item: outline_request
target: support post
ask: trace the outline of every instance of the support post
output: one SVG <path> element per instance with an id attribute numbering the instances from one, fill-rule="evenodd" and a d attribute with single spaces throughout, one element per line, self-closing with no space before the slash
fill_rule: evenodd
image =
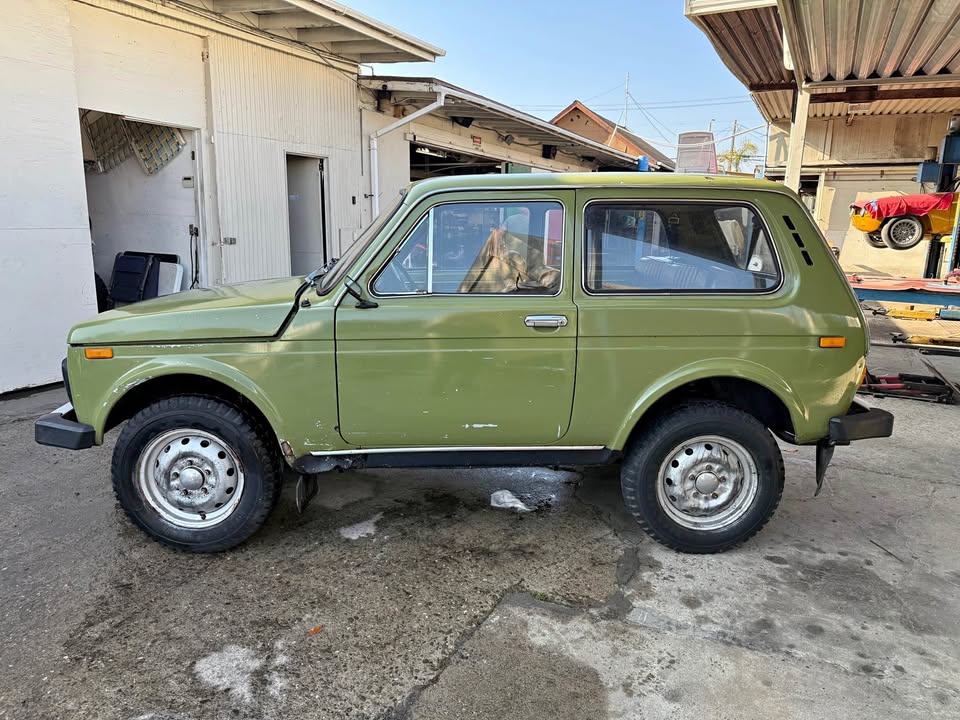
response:
<path id="1" fill-rule="evenodd" d="M 809 107 L 810 95 L 809 91 L 798 89 L 790 132 L 788 156 L 784 184 L 795 192 L 799 192 L 801 171 Z"/>

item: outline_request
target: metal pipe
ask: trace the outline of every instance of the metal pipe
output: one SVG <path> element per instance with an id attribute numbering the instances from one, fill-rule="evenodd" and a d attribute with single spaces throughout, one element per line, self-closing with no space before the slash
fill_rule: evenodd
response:
<path id="1" fill-rule="evenodd" d="M 380 211 L 379 192 L 379 172 L 378 139 L 394 130 L 415 120 L 422 116 L 430 113 L 444 105 L 446 101 L 446 95 L 445 91 L 439 91 L 434 102 L 370 134 L 370 165 L 371 177 L 372 213 L 373 219 L 379 216 Z"/>

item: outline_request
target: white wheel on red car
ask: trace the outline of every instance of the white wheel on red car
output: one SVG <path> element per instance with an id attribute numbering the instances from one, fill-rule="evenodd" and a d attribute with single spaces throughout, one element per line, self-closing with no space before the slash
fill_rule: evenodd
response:
<path id="1" fill-rule="evenodd" d="M 888 247 L 899 250 L 909 249 L 917 245 L 923 237 L 924 231 L 922 221 L 916 216 L 910 214 L 890 219 L 883 226 L 881 230 L 881 238 Z"/>

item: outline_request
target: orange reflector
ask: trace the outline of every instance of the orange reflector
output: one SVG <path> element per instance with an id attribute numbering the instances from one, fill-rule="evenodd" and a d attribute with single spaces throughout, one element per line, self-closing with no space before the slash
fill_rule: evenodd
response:
<path id="1" fill-rule="evenodd" d="M 112 359 L 114 354 L 112 348 L 85 348 L 84 352 L 86 359 Z"/>
<path id="2" fill-rule="evenodd" d="M 819 347 L 824 348 L 844 348 L 846 341 L 845 337 L 819 337 Z"/>

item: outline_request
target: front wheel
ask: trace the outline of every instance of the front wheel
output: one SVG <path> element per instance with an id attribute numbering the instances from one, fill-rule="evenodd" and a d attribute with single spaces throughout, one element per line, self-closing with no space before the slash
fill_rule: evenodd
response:
<path id="1" fill-rule="evenodd" d="M 263 432 L 250 418 L 235 406 L 204 396 L 185 395 L 163 399 L 145 408 L 131 418 L 119 437 L 113 454 L 112 471 L 114 492 L 120 504 L 133 522 L 155 539 L 176 549 L 197 552 L 212 552 L 225 550 L 246 540 L 261 526 L 273 508 L 280 491 L 281 475 L 276 455 L 270 452 Z"/>
<path id="2" fill-rule="evenodd" d="M 875 232 L 873 233 L 864 233 L 864 237 L 868 244 L 873 247 L 879 249 L 884 249 L 888 247 L 879 233 Z"/>
<path id="3" fill-rule="evenodd" d="M 884 243 L 892 249 L 903 250 L 909 249 L 915 246 L 922 240 L 924 232 L 923 225 L 920 219 L 912 214 L 893 218 L 884 224 L 881 230 L 881 236 Z"/>
<path id="4" fill-rule="evenodd" d="M 684 405 L 654 420 L 628 450 L 621 474 L 621 484 L 625 503 L 644 531 L 657 541 L 678 551 L 693 553 L 713 553 L 725 551 L 753 536 L 766 524 L 779 503 L 784 485 L 784 467 L 779 448 L 769 431 L 752 416 L 731 406 L 712 401 L 698 401 Z"/>

